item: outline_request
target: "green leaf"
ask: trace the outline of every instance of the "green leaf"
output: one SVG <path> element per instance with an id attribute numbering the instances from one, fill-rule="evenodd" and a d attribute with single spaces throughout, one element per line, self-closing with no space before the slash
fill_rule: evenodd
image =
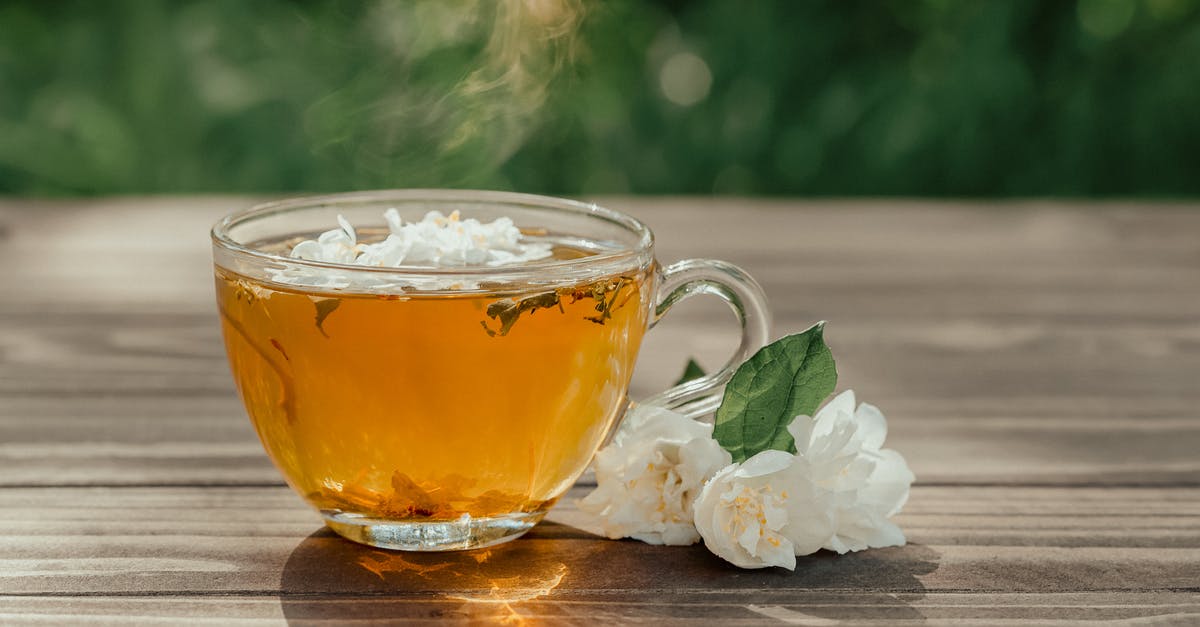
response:
<path id="1" fill-rule="evenodd" d="M 687 363 L 685 369 L 680 378 L 675 385 L 679 385 L 699 378 L 705 376 L 705 372 L 700 365 L 696 362 L 694 358 L 690 358 Z"/>
<path id="2" fill-rule="evenodd" d="M 332 312 L 338 308 L 341 303 L 341 299 L 332 298 L 314 301 L 316 312 L 315 321 L 318 329 L 323 336 L 329 337 L 323 327 L 324 321 Z"/>
<path id="3" fill-rule="evenodd" d="M 764 450 L 781 450 L 795 453 L 794 440 L 786 428 L 797 415 L 812 416 L 820 404 L 835 388 L 837 377 L 835 362 L 823 338 L 823 321 L 801 333 L 787 336 L 763 348 L 738 368 L 725 390 L 722 402 L 716 413 L 713 436 L 724 449 L 730 452 L 735 462 L 741 462 Z"/>

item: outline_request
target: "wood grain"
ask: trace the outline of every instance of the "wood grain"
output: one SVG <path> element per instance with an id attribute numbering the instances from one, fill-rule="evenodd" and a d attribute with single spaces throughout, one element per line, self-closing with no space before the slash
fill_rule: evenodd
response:
<path id="1" fill-rule="evenodd" d="M 0 614 L 160 612 L 160 616 L 217 610 L 226 598 L 243 618 L 299 617 L 490 616 L 500 610 L 541 618 L 680 618 L 706 616 L 753 621 L 761 608 L 783 608 L 799 616 L 863 620 L 903 618 L 966 619 L 1013 618 L 1023 614 L 997 614 L 997 605 L 1018 604 L 1027 617 L 1087 619 L 1197 614 L 1200 591 L 1200 488 L 1072 488 L 918 487 L 899 522 L 909 533 L 909 546 L 840 556 L 822 553 L 801 560 L 796 572 L 738 570 L 698 548 L 659 547 L 600 539 L 568 524 L 578 518 L 572 504 L 587 488 L 576 488 L 545 523 L 517 542 L 481 552 L 419 555 L 393 553 L 355 545 L 321 529 L 317 517 L 285 488 L 124 488 L 0 488 Z M 1055 604 L 1045 598 L 1047 581 L 1061 597 Z"/>
<path id="2" fill-rule="evenodd" d="M 787 624 L 798 625 L 864 624 L 885 625 L 1092 625 L 1104 620 L 1122 624 L 1194 625 L 1200 613 L 1200 595 L 1190 593 L 1086 594 L 991 593 L 934 593 L 875 596 L 852 593 L 799 591 L 782 604 L 736 604 L 719 596 L 695 597 L 682 604 L 612 598 L 588 600 L 552 598 L 513 604 L 375 597 L 271 597 L 237 595 L 44 598 L 40 597 L 0 597 L 0 621 L 56 625 L 77 623 L 123 625 L 139 622 L 158 624 L 274 625 L 286 621 L 298 624 L 394 621 L 406 624 L 443 624 L 448 621 L 517 624 L 557 624 L 580 625 L 652 622 L 656 625 L 674 625 L 717 620 L 723 625 Z"/>
<path id="3" fill-rule="evenodd" d="M 851 387 L 889 414 L 889 444 L 906 454 L 919 480 L 900 522 L 912 542 L 903 548 L 806 558 L 795 573 L 732 570 L 700 548 L 670 549 L 597 539 L 584 531 L 568 501 L 526 538 L 485 555 L 403 556 L 356 546 L 330 536 L 267 462 L 233 392 L 213 310 L 208 225 L 249 198 L 108 198 L 95 201 L 0 201 L 0 263 L 11 270 L 0 278 L 0 623 L 149 622 L 279 623 L 325 619 L 494 620 L 565 623 L 620 621 L 827 624 L 831 621 L 963 623 L 1136 621 L 1183 625 L 1200 621 L 1200 247 L 1200 206 L 1132 203 L 793 202 L 734 199 L 605 199 L 604 204 L 636 214 L 656 229 L 660 260 L 700 256 L 733 260 L 761 280 L 772 302 L 777 336 L 825 318 L 844 387 Z M 686 302 L 648 337 L 634 382 L 635 397 L 669 385 L 690 355 L 715 368 L 734 345 L 732 318 L 719 303 Z"/>

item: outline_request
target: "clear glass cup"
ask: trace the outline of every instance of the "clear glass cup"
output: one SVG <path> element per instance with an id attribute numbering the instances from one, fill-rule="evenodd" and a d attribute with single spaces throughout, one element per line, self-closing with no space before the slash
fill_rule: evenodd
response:
<path id="1" fill-rule="evenodd" d="M 643 334 L 675 304 L 695 294 L 712 294 L 728 303 L 741 323 L 741 345 L 723 369 L 644 400 L 697 416 L 713 411 L 734 368 L 766 342 L 769 322 L 762 289 L 743 270 L 719 260 L 685 260 L 662 269 L 653 256 L 653 233 L 637 219 L 590 203 L 514 193 L 454 190 L 397 190 L 343 194 L 272 202 L 224 217 L 212 230 L 217 297 L 228 356 L 240 396 L 268 454 L 293 489 L 320 511 L 327 525 L 346 538 L 377 547 L 406 550 L 449 550 L 481 547 L 512 539 L 534 526 L 581 474 L 631 403 L 626 394 Z M 434 210 L 486 221 L 510 217 L 527 237 L 556 245 L 554 257 L 520 264 L 491 267 L 372 267 L 307 261 L 287 256 L 291 245 L 335 227 L 339 214 L 357 227 L 360 241 L 386 236 L 382 213 L 392 207 L 409 223 Z"/>

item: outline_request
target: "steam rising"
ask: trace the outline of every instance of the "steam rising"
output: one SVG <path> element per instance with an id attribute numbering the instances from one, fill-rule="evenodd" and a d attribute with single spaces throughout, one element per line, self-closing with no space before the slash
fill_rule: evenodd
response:
<path id="1" fill-rule="evenodd" d="M 570 66 L 577 52 L 579 30 L 585 11 L 581 0 L 420 0 L 402 3 L 382 2 L 375 6 L 366 25 L 379 59 L 378 67 L 365 67 L 357 75 L 338 81 L 344 86 L 311 106 L 306 116 L 306 130 L 321 150 L 343 157 L 347 168 L 336 187 L 343 188 L 357 180 L 389 180 L 396 186 L 419 186 L 430 180 L 466 186 L 503 184 L 496 171 L 537 131 L 538 115 L 559 76 Z"/>
<path id="2" fill-rule="evenodd" d="M 451 149 L 496 124 L 500 124 L 502 135 L 499 150 L 493 157 L 499 161 L 505 159 L 520 146 L 529 131 L 528 118 L 544 105 L 549 88 L 556 75 L 573 56 L 577 29 L 582 16 L 582 6 L 578 0 L 505 0 L 495 3 L 483 2 L 495 7 L 494 25 L 485 50 L 481 67 L 473 71 L 459 86 L 462 96 L 477 103 L 476 114 L 465 121 L 445 147 Z"/>

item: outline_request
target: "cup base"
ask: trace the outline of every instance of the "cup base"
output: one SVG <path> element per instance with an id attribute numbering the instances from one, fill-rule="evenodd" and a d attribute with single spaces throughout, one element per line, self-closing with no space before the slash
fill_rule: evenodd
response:
<path id="1" fill-rule="evenodd" d="M 321 513 L 327 526 L 341 536 L 355 542 L 383 549 L 424 552 L 466 550 L 486 547 L 517 539 L 545 517 L 546 511 L 524 512 L 491 517 L 475 518 L 465 514 L 458 519 L 450 521 L 400 521 L 374 518 L 338 510 L 322 510 Z"/>

